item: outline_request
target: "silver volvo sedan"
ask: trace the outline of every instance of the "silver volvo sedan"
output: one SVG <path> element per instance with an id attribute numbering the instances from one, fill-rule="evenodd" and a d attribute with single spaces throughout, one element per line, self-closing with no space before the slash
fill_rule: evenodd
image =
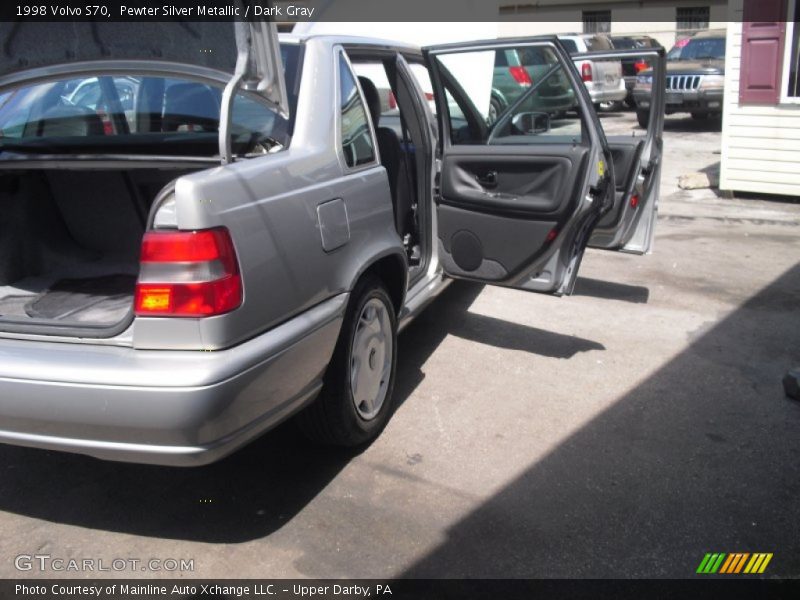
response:
<path id="1" fill-rule="evenodd" d="M 555 36 L 466 43 L 421 49 L 397 42 L 343 37 L 279 37 L 272 23 L 2 23 L 3 53 L 0 57 L 0 443 L 88 454 L 102 459 L 191 466 L 216 461 L 292 415 L 311 438 L 336 445 L 365 445 L 381 432 L 391 415 L 398 333 L 453 277 L 554 295 L 570 295 L 586 246 L 644 254 L 650 251 L 655 223 L 662 147 L 664 59 L 662 49 L 604 52 L 591 58 L 617 59 L 640 54 L 654 66 L 652 109 L 646 137 L 606 137 L 573 60 Z M 497 53 L 540 47 L 549 61 L 513 102 L 489 117 Z M 554 96 L 575 98 L 571 110 L 547 111 Z"/>

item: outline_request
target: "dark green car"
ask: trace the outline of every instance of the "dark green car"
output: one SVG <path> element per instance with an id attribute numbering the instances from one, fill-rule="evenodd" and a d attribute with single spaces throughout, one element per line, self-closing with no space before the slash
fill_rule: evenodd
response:
<path id="1" fill-rule="evenodd" d="M 538 83 L 558 63 L 555 55 L 548 47 L 525 47 L 496 50 L 491 96 L 488 122 L 493 123 L 503 111 L 510 106 L 527 90 Z M 574 94 L 562 70 L 556 70 L 542 84 L 535 96 L 535 109 L 555 115 L 572 109 L 575 103 Z"/>

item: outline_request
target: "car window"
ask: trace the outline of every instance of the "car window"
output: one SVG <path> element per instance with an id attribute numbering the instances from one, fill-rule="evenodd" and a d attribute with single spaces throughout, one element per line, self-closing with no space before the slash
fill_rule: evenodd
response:
<path id="1" fill-rule="evenodd" d="M 683 48 L 680 53 L 680 60 L 724 59 L 725 55 L 725 38 L 692 38 Z"/>
<path id="2" fill-rule="evenodd" d="M 114 145 L 112 152 L 119 152 L 120 143 L 131 142 L 131 152 L 152 154 L 163 153 L 159 147 L 179 143 L 185 148 L 189 148 L 184 142 L 194 137 L 203 138 L 203 143 L 191 147 L 189 154 L 215 155 L 219 148 L 215 138 L 219 125 L 221 100 L 224 83 L 208 83 L 177 77 L 158 77 L 134 74 L 119 76 L 98 73 L 89 77 L 71 78 L 23 86 L 4 93 L 6 100 L 0 104 L 0 149 L 9 143 L 19 147 L 29 142 L 31 148 L 48 148 L 40 142 L 48 138 L 54 146 L 70 149 L 91 143 L 94 152 L 102 152 L 104 146 Z M 232 131 L 234 146 L 245 153 L 257 150 L 256 145 L 288 145 L 292 122 L 278 115 L 257 95 L 241 92 L 234 99 L 232 111 Z M 295 93 L 300 63 L 299 46 L 281 47 L 286 72 L 287 89 Z M 110 89 L 103 82 L 113 83 Z"/>
<path id="3" fill-rule="evenodd" d="M 589 52 L 600 51 L 613 50 L 613 47 L 611 43 L 609 38 L 605 36 L 594 36 L 585 38 L 586 47 Z"/>
<path id="4" fill-rule="evenodd" d="M 371 133 L 365 107 L 358 90 L 355 79 L 342 52 L 339 57 L 341 128 L 341 145 L 347 167 L 354 167 L 370 163 L 375 161 L 375 152 Z"/>
<path id="5" fill-rule="evenodd" d="M 574 54 L 579 52 L 577 45 L 575 41 L 571 39 L 564 39 L 560 38 L 561 42 L 569 54 Z"/>
<path id="6" fill-rule="evenodd" d="M 565 69 L 558 61 L 552 46 L 521 46 L 512 50 L 518 55 L 527 57 L 525 66 L 496 66 L 496 50 L 478 50 L 436 55 L 436 61 L 445 85 L 451 141 L 454 145 L 473 144 L 513 144 L 568 143 L 582 140 L 583 129 L 575 94 Z"/>
<path id="7" fill-rule="evenodd" d="M 517 54 L 519 58 L 519 63 L 524 66 L 547 65 L 551 65 L 557 63 L 558 59 L 553 49 L 549 47 L 539 46 L 533 47 L 523 47 L 518 50 Z"/>
<path id="8" fill-rule="evenodd" d="M 633 38 L 628 38 L 624 37 L 622 38 L 612 38 L 612 44 L 615 49 L 631 49 L 636 48 L 638 44 Z"/>

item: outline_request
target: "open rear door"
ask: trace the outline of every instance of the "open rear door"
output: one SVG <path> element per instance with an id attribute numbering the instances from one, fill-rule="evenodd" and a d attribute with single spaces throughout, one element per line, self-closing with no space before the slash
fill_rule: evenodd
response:
<path id="1" fill-rule="evenodd" d="M 666 69 L 664 48 L 644 48 L 607 53 L 579 55 L 579 57 L 610 59 L 636 58 L 642 69 L 651 68 L 653 75 L 636 84 L 651 89 L 649 121 L 645 132 L 637 128 L 632 131 L 615 131 L 614 119 L 608 119 L 609 125 L 605 131 L 615 170 L 615 200 L 612 209 L 600 220 L 589 242 L 590 247 L 642 254 L 649 253 L 652 249 L 657 213 L 662 158 Z"/>
<path id="2" fill-rule="evenodd" d="M 570 294 L 585 249 L 595 226 L 614 205 L 614 175 L 611 154 L 589 96 L 569 55 L 554 37 L 515 40 L 496 40 L 431 47 L 424 50 L 432 76 L 441 134 L 440 167 L 437 189 L 438 259 L 449 276 L 551 294 Z"/>

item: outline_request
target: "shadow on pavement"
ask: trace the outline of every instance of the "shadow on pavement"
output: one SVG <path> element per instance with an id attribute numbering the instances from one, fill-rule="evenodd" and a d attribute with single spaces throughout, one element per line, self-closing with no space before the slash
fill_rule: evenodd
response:
<path id="1" fill-rule="evenodd" d="M 710 117 L 702 119 L 694 119 L 690 114 L 678 113 L 673 115 L 666 115 L 664 123 L 664 131 L 681 132 L 691 133 L 692 132 L 717 132 L 721 131 L 722 125 L 722 119 Z"/>
<path id="2" fill-rule="evenodd" d="M 237 543 L 270 535 L 298 513 L 334 479 L 358 452 L 318 446 L 306 442 L 290 421 L 218 464 L 192 469 L 181 469 L 105 462 L 82 456 L 0 445 L 0 510 L 69 525 L 165 538 L 224 543 Z M 565 358 L 577 352 L 603 347 L 597 344 L 466 312 L 483 288 L 479 285 L 453 284 L 400 336 L 396 396 L 397 407 L 409 396 L 423 378 L 421 367 L 448 334 L 458 335 L 474 341 Z"/>
<path id="3" fill-rule="evenodd" d="M 633 303 L 642 304 L 647 303 L 649 299 L 649 288 L 642 286 L 637 286 L 614 282 L 581 277 L 579 276 L 576 282 L 575 288 L 573 293 L 577 296 L 586 296 L 604 299 L 617 300 Z"/>
<path id="4" fill-rule="evenodd" d="M 798 576 L 800 572 L 800 404 L 785 397 L 780 382 L 785 371 L 800 361 L 800 263 L 760 292 L 725 319 L 698 334 L 688 348 L 568 438 L 471 513 L 450 528 L 443 543 L 404 572 L 401 577 L 423 578 L 562 577 L 692 577 L 705 552 L 774 552 L 767 576 Z"/>

